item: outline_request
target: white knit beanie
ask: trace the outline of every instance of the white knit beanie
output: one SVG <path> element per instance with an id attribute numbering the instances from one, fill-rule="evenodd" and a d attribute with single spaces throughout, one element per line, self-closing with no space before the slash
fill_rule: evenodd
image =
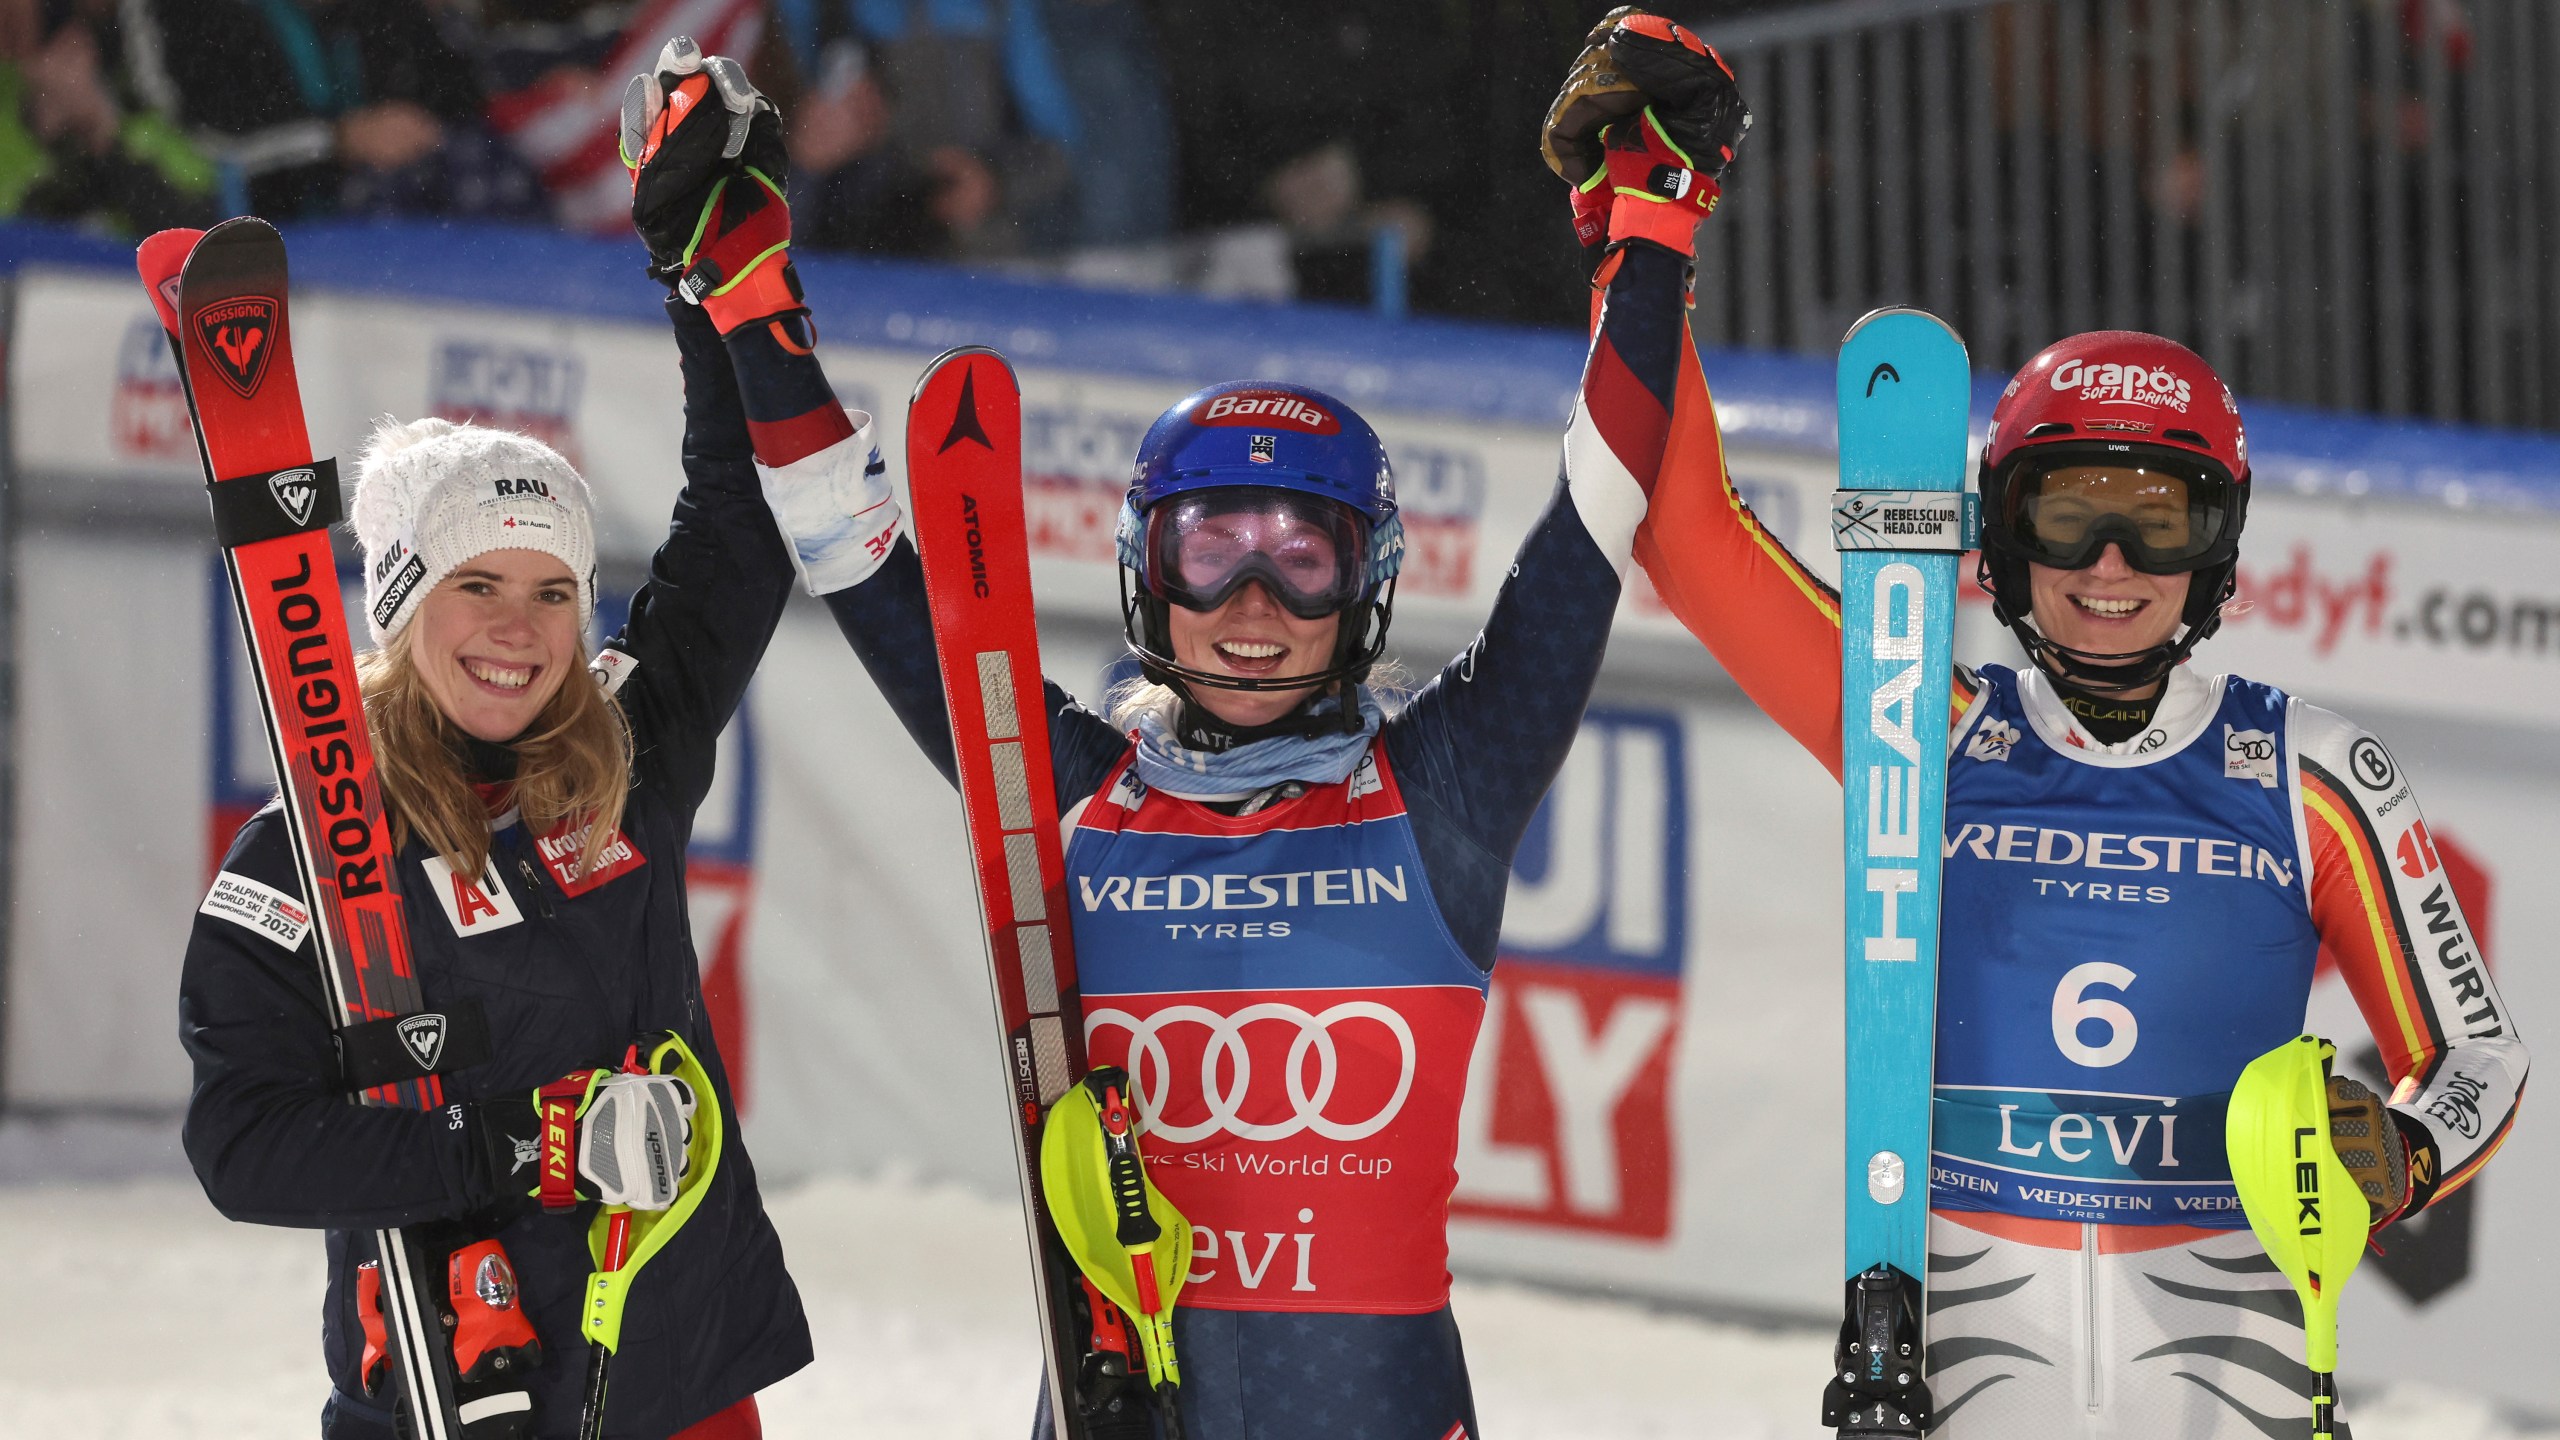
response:
<path id="1" fill-rule="evenodd" d="M 401 424 L 384 417 L 359 454 L 351 520 L 365 557 L 367 611 L 375 640 L 385 643 L 413 618 L 423 597 L 460 565 L 494 549 L 523 548 L 553 555 L 577 575 L 581 630 L 591 625 L 595 605 L 596 551 L 590 495 L 586 483 L 559 453 L 536 439 L 514 432 L 430 418 Z"/>

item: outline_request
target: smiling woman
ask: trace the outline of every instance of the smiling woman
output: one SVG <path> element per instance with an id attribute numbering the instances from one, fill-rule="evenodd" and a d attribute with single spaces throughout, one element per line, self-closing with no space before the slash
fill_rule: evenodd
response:
<path id="1" fill-rule="evenodd" d="M 618 707 L 598 686 L 563 683 L 586 670 L 585 624 L 592 614 L 593 530 L 586 484 L 556 451 L 523 435 L 429 419 L 379 428 L 360 460 L 354 519 L 368 562 L 370 615 L 381 648 L 359 662 L 381 777 L 396 836 L 415 834 L 463 875 L 485 869 L 491 842 L 485 786 L 509 782 L 511 803 L 539 830 L 589 816 L 579 861 L 590 870 L 619 825 L 630 774 L 629 731 Z M 477 549 L 496 537 L 509 541 L 504 548 Z"/>
<path id="2" fill-rule="evenodd" d="M 180 985 L 179 1029 L 194 1069 L 185 1147 L 208 1197 L 229 1219 L 329 1231 L 321 1339 L 331 1387 L 318 1419 L 325 1440 L 444 1434 L 479 1440 L 560 1440 L 599 1433 L 746 1440 L 757 1433 L 754 1394 L 810 1361 L 807 1326 L 741 1136 L 688 918 L 687 845 L 729 724 L 777 626 L 796 569 L 830 575 L 828 550 L 787 547 L 760 492 L 760 464 L 861 520 L 827 528 L 849 553 L 898 515 L 885 490 L 859 504 L 877 456 L 825 386 L 761 385 L 751 411 L 739 382 L 808 356 L 815 337 L 789 274 L 779 121 L 737 65 L 677 39 L 631 87 L 624 110 L 640 228 L 658 262 L 683 386 L 682 494 L 621 630 L 589 650 L 596 605 L 595 530 L 587 484 L 558 452 L 522 434 L 437 419 L 382 423 L 362 450 L 349 515 L 364 554 L 365 608 L 377 648 L 358 662 L 383 804 L 398 850 L 376 888 L 397 888 L 423 1009 L 395 1017 L 357 995 L 366 1022 L 332 1034 L 311 921 L 315 884 L 352 884 L 344 871 L 306 875 L 276 804 L 243 825 L 194 924 Z M 623 1237 L 633 1244 L 610 1268 L 637 1271 L 606 1387 L 585 1327 L 592 1275 Z M 397 1228 L 417 1248 L 432 1318 L 414 1315 L 364 1232 Z M 309 752 L 331 815 L 356 795 L 363 757 L 341 739 Z M 434 1111 L 347 1104 L 350 1094 L 434 1075 L 445 1102 Z M 453 1414 L 442 1425 L 408 1412 L 412 1368 L 449 1373 Z M 722 267 L 730 283 L 673 293 L 694 260 Z"/>

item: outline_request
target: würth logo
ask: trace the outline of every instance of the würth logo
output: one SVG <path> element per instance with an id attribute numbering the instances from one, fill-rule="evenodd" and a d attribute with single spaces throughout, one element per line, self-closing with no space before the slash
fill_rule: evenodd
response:
<path id="1" fill-rule="evenodd" d="M 273 297 L 243 296 L 209 305 L 193 316 L 193 329 L 199 345 L 217 374 L 242 398 L 252 397 L 263 380 L 274 347 L 272 343 L 281 306 Z"/>

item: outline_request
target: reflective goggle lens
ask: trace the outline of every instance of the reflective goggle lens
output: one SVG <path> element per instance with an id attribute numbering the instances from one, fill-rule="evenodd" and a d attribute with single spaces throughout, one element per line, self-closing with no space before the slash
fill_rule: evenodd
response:
<path id="1" fill-rule="evenodd" d="M 2199 567 L 2225 536 L 2230 517 L 2229 483 L 2205 470 L 2146 462 L 2142 464 L 2065 464 L 2019 476 L 2012 482 L 2005 525 L 2012 543 L 2030 559 L 2056 568 L 2079 569 L 2095 563 L 2108 544 L 2116 544 L 2132 567 L 2151 573 L 2175 573 Z"/>
<path id="2" fill-rule="evenodd" d="M 1248 488 L 1202 492 L 1175 498 L 1159 506 L 1148 519 L 1153 588 L 1162 598 L 1195 610 L 1217 609 L 1250 581 L 1261 580 L 1285 608 L 1306 619 L 1338 611 L 1359 595 L 1367 525 L 1345 505 L 1291 492 Z"/>

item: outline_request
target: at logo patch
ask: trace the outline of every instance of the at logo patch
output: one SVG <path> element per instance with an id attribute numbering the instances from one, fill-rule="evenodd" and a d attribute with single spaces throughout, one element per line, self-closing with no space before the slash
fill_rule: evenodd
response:
<path id="1" fill-rule="evenodd" d="M 433 1072 L 444 1048 L 448 1027 L 446 1017 L 440 1013 L 423 1013 L 407 1017 L 399 1021 L 394 1028 L 403 1046 L 417 1062 L 422 1072 Z"/>
<path id="2" fill-rule="evenodd" d="M 273 338 L 280 307 L 274 297 L 243 296 L 206 306 L 193 317 L 194 338 L 218 375 L 242 398 L 252 397 L 264 379 L 274 347 Z"/>
<path id="3" fill-rule="evenodd" d="M 493 860 L 476 879 L 458 874 L 441 855 L 429 855 L 422 863 L 430 888 L 455 934 L 466 938 L 522 923 L 523 914 L 499 877 Z"/>
<path id="4" fill-rule="evenodd" d="M 269 477 L 268 484 L 272 496 L 283 513 L 297 526 L 307 525 L 319 494 L 314 472 L 310 467 L 303 467 L 279 472 Z"/>
<path id="5" fill-rule="evenodd" d="M 567 896 L 576 898 L 646 864 L 645 859 L 618 829 L 606 842 L 592 872 L 581 875 L 577 869 L 584 847 L 587 830 L 564 821 L 558 828 L 537 838 L 537 846 L 555 881 Z"/>
<path id="6" fill-rule="evenodd" d="M 199 913 L 219 917 L 266 937 L 289 951 L 297 949 L 311 926 L 310 911 L 300 900 L 245 876 L 226 871 L 218 873 L 209 892 L 199 908 Z"/>

